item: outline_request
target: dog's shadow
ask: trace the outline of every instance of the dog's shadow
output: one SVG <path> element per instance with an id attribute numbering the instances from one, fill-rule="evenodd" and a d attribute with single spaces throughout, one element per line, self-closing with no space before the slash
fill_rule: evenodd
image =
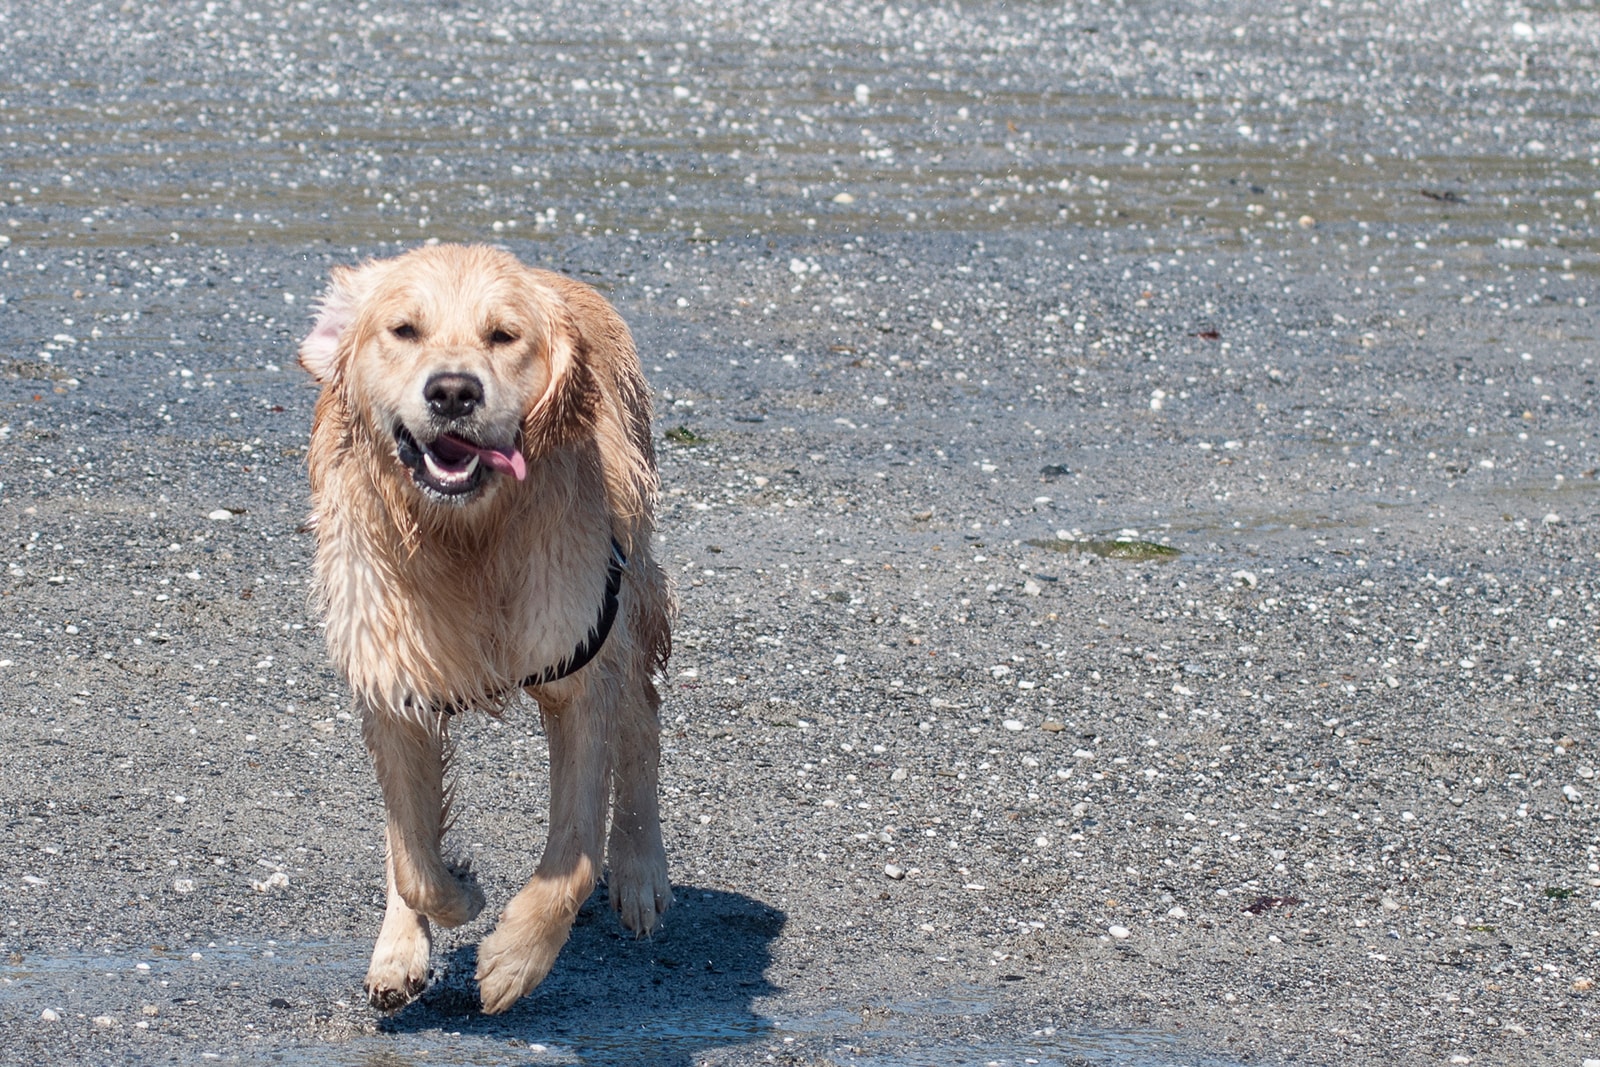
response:
<path id="1" fill-rule="evenodd" d="M 380 1029 L 397 1034 L 442 1030 L 578 1056 L 580 1063 L 691 1067 L 698 1051 L 759 1042 L 772 1031 L 772 1023 L 755 1012 L 754 1000 L 776 991 L 766 978 L 772 943 L 785 925 L 787 915 L 754 899 L 730 892 L 679 885 L 674 906 L 664 917 L 663 928 L 650 938 L 637 939 L 622 929 L 610 910 L 602 887 L 585 902 L 554 969 L 537 989 L 501 1016 L 482 1016 L 475 979 L 476 943 L 461 944 L 439 961 L 433 983 L 421 999 L 383 1022 Z"/>

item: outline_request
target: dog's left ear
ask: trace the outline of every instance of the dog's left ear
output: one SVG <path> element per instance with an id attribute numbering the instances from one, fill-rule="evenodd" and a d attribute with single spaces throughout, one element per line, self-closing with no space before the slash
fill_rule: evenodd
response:
<path id="1" fill-rule="evenodd" d="M 536 418 L 559 407 L 559 399 L 566 387 L 574 365 L 579 334 L 571 315 L 564 306 L 553 303 L 545 312 L 545 331 L 544 342 L 548 379 L 544 393 L 533 406 L 531 414 Z"/>
<path id="2" fill-rule="evenodd" d="M 319 383 L 333 382 L 338 376 L 340 347 L 344 335 L 355 320 L 361 289 L 360 280 L 362 271 L 356 268 L 336 267 L 330 272 L 330 284 L 319 300 L 317 318 L 313 329 L 303 340 L 299 349 L 299 363 Z"/>
<path id="3" fill-rule="evenodd" d="M 555 293 L 545 292 L 543 301 L 544 353 L 549 377 L 543 392 L 532 404 L 523 421 L 524 452 L 531 458 L 592 431 L 596 402 L 592 370 L 587 364 L 588 347 L 582 330 L 581 311 L 570 306 Z"/>

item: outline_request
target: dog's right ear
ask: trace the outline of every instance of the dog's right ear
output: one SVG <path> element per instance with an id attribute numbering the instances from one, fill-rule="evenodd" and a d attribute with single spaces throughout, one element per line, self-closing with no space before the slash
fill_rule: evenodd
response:
<path id="1" fill-rule="evenodd" d="M 319 300 L 317 317 L 314 327 L 301 343 L 299 350 L 299 363 L 319 384 L 334 381 L 339 377 L 339 356 L 344 336 L 355 320 L 361 290 L 360 279 L 363 272 L 357 268 L 335 267 L 330 273 L 330 284 Z"/>

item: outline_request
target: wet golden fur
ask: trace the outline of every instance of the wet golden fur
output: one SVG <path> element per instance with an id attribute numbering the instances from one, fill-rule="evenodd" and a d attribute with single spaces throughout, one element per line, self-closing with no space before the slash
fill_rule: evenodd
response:
<path id="1" fill-rule="evenodd" d="M 627 327 L 596 291 L 562 276 L 527 268 L 507 253 L 481 247 L 435 246 L 333 272 L 316 325 L 301 347 L 301 363 L 321 384 L 309 454 L 316 550 L 316 589 L 330 654 L 353 688 L 385 800 L 389 902 L 366 984 L 373 1005 L 392 1011 L 416 996 L 427 983 L 430 920 L 453 927 L 474 917 L 484 900 L 470 872 L 448 865 L 439 852 L 448 798 L 444 782 L 450 708 L 501 709 L 521 683 L 571 653 L 595 624 L 613 539 L 627 558 L 616 623 L 596 659 L 569 677 L 528 691 L 538 703 L 550 742 L 552 798 L 549 840 L 532 880 L 507 906 L 495 931 L 480 946 L 478 976 L 485 1011 L 502 1011 L 544 978 L 601 869 L 608 799 L 612 812 L 608 851 L 611 903 L 629 929 L 648 934 L 671 899 L 657 816 L 658 698 L 651 680 L 669 654 L 669 591 L 650 550 L 657 483 L 646 388 Z M 424 384 L 447 372 L 482 381 L 482 403 L 447 432 L 522 453 L 527 478 L 492 472 L 463 501 L 427 493 L 400 459 L 398 426 L 424 440 L 439 419 L 423 398 Z"/>

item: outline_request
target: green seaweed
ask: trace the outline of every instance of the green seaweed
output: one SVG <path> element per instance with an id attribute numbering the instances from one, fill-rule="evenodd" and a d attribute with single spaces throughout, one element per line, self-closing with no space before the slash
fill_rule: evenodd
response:
<path id="1" fill-rule="evenodd" d="M 1058 539 L 1038 539 L 1025 542 L 1030 546 L 1063 553 L 1088 553 L 1107 559 L 1134 562 L 1167 562 L 1181 555 L 1181 551 L 1170 546 L 1142 540 L 1102 539 L 1066 540 Z"/>
<path id="2" fill-rule="evenodd" d="M 708 439 L 694 431 L 686 425 L 680 425 L 665 432 L 665 439 L 675 444 L 686 445 L 702 444 Z"/>

